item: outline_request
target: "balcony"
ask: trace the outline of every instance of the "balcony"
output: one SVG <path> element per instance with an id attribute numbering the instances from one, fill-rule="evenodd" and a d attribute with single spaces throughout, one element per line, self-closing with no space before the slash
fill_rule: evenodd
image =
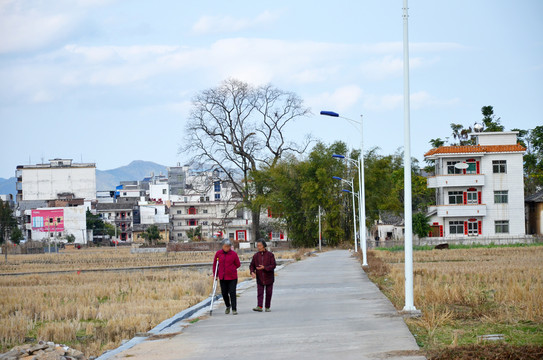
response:
<path id="1" fill-rule="evenodd" d="M 439 217 L 475 217 L 486 216 L 486 204 L 474 204 L 472 205 L 445 205 L 431 206 L 427 209 L 429 213 L 435 213 Z"/>
<path id="2" fill-rule="evenodd" d="M 428 188 L 458 187 L 465 187 L 484 186 L 485 182 L 485 176 L 482 174 L 457 174 L 453 175 L 439 175 L 427 178 L 427 184 Z"/>

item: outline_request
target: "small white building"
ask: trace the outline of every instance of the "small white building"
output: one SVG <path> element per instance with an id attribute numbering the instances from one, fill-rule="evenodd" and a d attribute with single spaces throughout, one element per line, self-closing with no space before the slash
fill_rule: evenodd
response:
<path id="1" fill-rule="evenodd" d="M 435 175 L 428 178 L 428 187 L 436 190 L 436 206 L 429 207 L 432 230 L 430 236 L 448 238 L 470 238 L 482 236 L 487 238 L 518 237 L 525 235 L 524 191 L 523 174 L 523 156 L 525 148 L 517 143 L 517 132 L 483 132 L 470 134 L 475 138 L 475 145 L 465 146 L 444 146 L 432 149 L 424 155 L 427 159 L 435 160 Z"/>
<path id="2" fill-rule="evenodd" d="M 30 215 L 30 223 L 26 225 L 31 228 L 31 239 L 37 241 L 47 240 L 54 241 L 64 241 L 69 234 L 75 236 L 75 243 L 84 244 L 87 242 L 86 235 L 86 210 L 85 206 L 78 206 L 76 207 L 61 207 L 41 208 L 24 211 Z"/>

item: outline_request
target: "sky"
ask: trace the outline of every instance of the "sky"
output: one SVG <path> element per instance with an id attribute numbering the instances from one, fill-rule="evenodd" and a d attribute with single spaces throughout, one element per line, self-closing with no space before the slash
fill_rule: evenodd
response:
<path id="1" fill-rule="evenodd" d="M 379 147 L 384 155 L 403 147 L 402 0 L 260 1 L 20 0 L 0 0 L 0 177 L 12 177 L 18 164 L 38 163 L 53 158 L 72 158 L 77 161 L 94 162 L 103 170 L 125 165 L 134 160 L 149 160 L 168 166 L 188 162 L 187 155 L 178 151 L 185 138 L 185 126 L 191 107 L 191 100 L 197 92 L 216 86 L 228 78 L 240 79 L 256 86 L 269 83 L 284 90 L 296 92 L 312 110 L 312 115 L 296 121 L 287 129 L 290 140 L 300 141 L 308 134 L 327 143 L 343 139 L 350 147 L 359 148 L 360 134 L 345 120 L 320 116 L 320 110 L 332 110 L 354 120 L 364 115 L 364 148 Z M 532 128 L 543 123 L 543 0 L 458 0 L 454 1 L 410 0 L 409 20 L 412 156 L 422 160 L 430 139 L 450 137 L 450 122 L 469 126 L 481 120 L 481 106 L 492 105 L 506 128 Z"/>

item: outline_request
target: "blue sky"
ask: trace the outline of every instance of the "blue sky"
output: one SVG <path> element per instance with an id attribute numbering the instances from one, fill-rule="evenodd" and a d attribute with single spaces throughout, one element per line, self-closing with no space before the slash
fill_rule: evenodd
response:
<path id="1" fill-rule="evenodd" d="M 256 85 L 270 82 L 283 89 L 297 92 L 314 113 L 289 127 L 290 139 L 300 140 L 308 133 L 328 143 L 340 139 L 355 147 L 359 144 L 358 133 L 344 121 L 318 116 L 320 109 L 334 110 L 352 119 L 364 114 L 366 147 L 379 146 L 385 154 L 402 147 L 402 0 L 370 1 L 142 1 L 74 0 L 54 1 L 0 0 L 0 119 L 2 140 L 0 144 L 0 177 L 13 177 L 15 165 L 57 157 L 96 162 L 99 169 L 115 168 L 136 159 L 149 160 L 168 165 L 189 160 L 177 151 L 184 139 L 184 128 L 194 94 L 232 76 Z M 452 1 L 410 0 L 412 154 L 421 160 L 431 138 L 450 136 L 450 122 L 471 125 L 481 118 L 480 107 L 492 104 L 506 128 L 532 128 L 543 123 L 543 2 L 539 0 L 504 1 L 500 0 Z"/>

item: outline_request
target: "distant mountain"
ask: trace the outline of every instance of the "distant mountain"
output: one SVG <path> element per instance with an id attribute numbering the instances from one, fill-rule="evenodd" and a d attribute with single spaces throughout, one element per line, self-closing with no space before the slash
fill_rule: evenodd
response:
<path id="1" fill-rule="evenodd" d="M 138 160 L 136 160 L 125 166 L 113 169 L 102 171 L 104 170 L 97 170 L 96 173 L 97 190 L 113 190 L 116 186 L 120 184 L 120 181 L 132 181 L 141 180 L 153 173 L 156 175 L 161 174 L 167 174 L 167 167 L 153 162 Z"/>
<path id="2" fill-rule="evenodd" d="M 15 199 L 16 193 L 16 177 L 12 177 L 8 179 L 0 178 L 0 194 L 12 194 Z"/>

